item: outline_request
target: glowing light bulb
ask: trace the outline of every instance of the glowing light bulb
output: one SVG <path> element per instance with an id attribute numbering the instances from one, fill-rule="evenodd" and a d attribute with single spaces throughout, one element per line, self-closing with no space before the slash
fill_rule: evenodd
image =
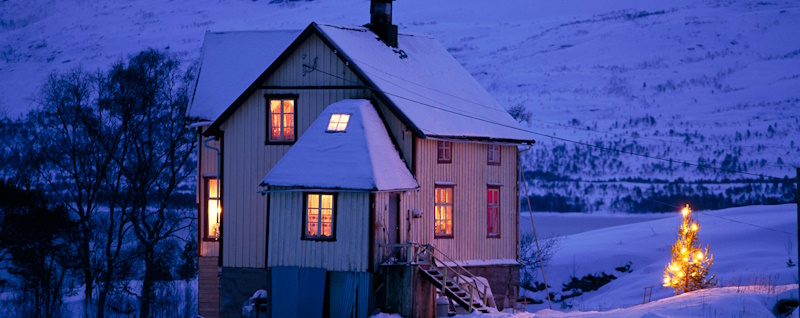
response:
<path id="1" fill-rule="evenodd" d="M 692 231 L 697 231 L 698 227 L 697 224 L 693 224 L 691 228 L 692 228 Z"/>
<path id="2" fill-rule="evenodd" d="M 690 209 L 688 205 L 688 203 L 685 208 L 682 209 L 682 213 L 685 218 L 690 212 Z"/>
<path id="3" fill-rule="evenodd" d="M 704 258 L 703 257 L 703 253 L 701 252 L 697 252 L 696 257 L 698 259 Z"/>

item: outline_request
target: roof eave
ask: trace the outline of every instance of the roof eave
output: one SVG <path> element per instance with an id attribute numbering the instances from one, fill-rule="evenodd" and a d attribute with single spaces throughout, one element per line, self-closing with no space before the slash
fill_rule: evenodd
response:
<path id="1" fill-rule="evenodd" d="M 418 190 L 419 186 L 411 188 L 379 189 L 375 187 L 367 189 L 361 188 L 326 187 L 315 187 L 292 185 L 272 185 L 261 183 L 260 187 L 267 187 L 267 189 L 259 190 L 258 193 L 263 194 L 269 193 L 292 192 L 311 192 L 315 191 L 324 192 L 347 192 L 366 193 L 389 192 L 398 192 Z M 269 187 L 283 187 L 286 189 L 269 189 Z"/>
<path id="2" fill-rule="evenodd" d="M 474 141 L 490 143 L 498 143 L 515 144 L 532 145 L 535 143 L 535 139 L 527 139 L 505 138 L 484 137 L 478 136 L 461 136 L 439 135 L 428 135 L 426 139 L 438 139 L 442 140 L 465 141 Z"/>
<path id="3" fill-rule="evenodd" d="M 210 136 L 219 135 L 221 126 L 238 108 L 242 104 L 254 93 L 269 76 L 285 61 L 300 44 L 312 34 L 316 28 L 316 23 L 312 22 L 270 65 L 256 80 L 252 82 L 244 92 L 232 103 L 227 107 L 223 113 L 218 116 L 203 134 L 205 136 Z"/>

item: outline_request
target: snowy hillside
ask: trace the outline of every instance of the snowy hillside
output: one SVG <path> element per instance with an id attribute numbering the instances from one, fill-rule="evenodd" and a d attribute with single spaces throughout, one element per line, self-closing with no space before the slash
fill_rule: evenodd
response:
<path id="1" fill-rule="evenodd" d="M 508 108 L 521 107 L 532 114 L 528 123 L 538 142 L 525 157 L 535 210 L 568 211 L 620 211 L 637 212 L 670 209 L 654 201 L 694 200 L 697 207 L 718 208 L 736 205 L 791 202 L 791 185 L 767 177 L 794 177 L 794 167 L 800 165 L 800 36 L 800 3 L 789 1 L 709 1 L 691 0 L 642 2 L 631 0 L 604 2 L 585 0 L 566 2 L 511 0 L 498 5 L 491 1 L 444 1 L 402 0 L 395 2 L 394 20 L 402 32 L 433 34 L 500 103 Z M 49 72 L 77 67 L 96 69 L 149 46 L 179 53 L 188 63 L 197 59 L 205 30 L 302 29 L 312 21 L 356 25 L 367 23 L 368 0 L 274 0 L 270 1 L 226 0 L 171 1 L 139 0 L 116 2 L 80 0 L 12 0 L 0 2 L 0 112 L 16 118 L 32 107 L 36 89 Z M 683 165 L 682 161 L 724 169 Z M 609 149 L 648 156 L 630 156 Z M 747 171 L 748 176 L 731 171 Z"/>
<path id="2" fill-rule="evenodd" d="M 779 205 L 765 207 L 748 207 L 711 211 L 692 212 L 699 222 L 698 240 L 705 248 L 706 244 L 715 258 L 710 273 L 716 275 L 720 288 L 674 296 L 673 290 L 661 286 L 664 268 L 670 259 L 670 248 L 676 239 L 681 218 L 678 212 L 658 217 L 602 216 L 581 216 L 565 214 L 534 214 L 534 220 L 540 235 L 547 237 L 554 235 L 566 235 L 559 241 L 557 251 L 546 269 L 549 291 L 565 300 L 553 303 L 553 308 L 568 312 L 573 316 L 644 317 L 649 315 L 669 313 L 669 317 L 762 317 L 770 314 L 778 299 L 791 297 L 779 293 L 792 289 L 793 298 L 797 299 L 798 268 L 786 266 L 790 258 L 797 264 L 796 205 Z M 596 291 L 588 291 L 568 299 L 568 295 L 577 294 L 572 290 L 563 291 L 563 286 L 573 277 L 579 278 L 603 273 L 617 277 Z M 540 312 L 548 307 L 546 303 L 529 307 L 529 311 L 538 312 L 537 317 L 561 316 L 555 312 Z M 652 286 L 652 302 L 642 306 L 644 288 Z M 530 219 L 525 214 L 520 220 L 523 234 L 530 233 Z M 528 293 L 534 299 L 544 300 L 544 292 Z M 576 234 L 563 224 L 570 224 L 581 229 Z M 629 272 L 616 269 L 630 263 Z M 534 280 L 542 282 L 540 273 Z"/>

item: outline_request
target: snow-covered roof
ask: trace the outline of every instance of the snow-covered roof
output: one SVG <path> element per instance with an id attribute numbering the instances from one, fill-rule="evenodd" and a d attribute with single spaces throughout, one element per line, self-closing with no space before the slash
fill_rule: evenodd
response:
<path id="1" fill-rule="evenodd" d="M 318 28 L 383 95 L 390 100 L 408 121 L 427 137 L 509 140 L 515 141 L 532 142 L 532 135 L 521 127 L 452 56 L 449 52 L 430 36 L 398 34 L 398 48 L 390 47 L 380 41 L 375 33 L 364 27 L 344 27 L 318 24 Z"/>
<path id="2" fill-rule="evenodd" d="M 200 71 L 192 102 L 188 110 L 189 116 L 207 120 L 215 120 L 264 72 L 301 32 L 300 30 L 280 30 L 276 31 L 243 31 L 221 32 L 206 32 L 203 44 Z"/>
<path id="3" fill-rule="evenodd" d="M 265 176 L 260 185 L 315 189 L 339 189 L 373 191 L 383 191 L 415 189 L 419 186 L 402 160 L 387 132 L 382 120 L 370 102 L 366 100 L 342 100 L 327 107 L 269 173 Z M 330 119 L 333 114 L 350 114 L 349 121 L 344 132 L 327 132 Z"/>

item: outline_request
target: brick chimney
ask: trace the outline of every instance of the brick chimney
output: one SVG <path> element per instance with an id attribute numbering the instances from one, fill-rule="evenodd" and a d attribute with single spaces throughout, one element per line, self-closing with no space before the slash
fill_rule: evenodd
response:
<path id="1" fill-rule="evenodd" d="M 395 0 L 371 0 L 370 9 L 370 23 L 365 25 L 371 30 L 386 44 L 391 47 L 397 47 L 398 27 L 392 24 L 392 2 Z"/>

